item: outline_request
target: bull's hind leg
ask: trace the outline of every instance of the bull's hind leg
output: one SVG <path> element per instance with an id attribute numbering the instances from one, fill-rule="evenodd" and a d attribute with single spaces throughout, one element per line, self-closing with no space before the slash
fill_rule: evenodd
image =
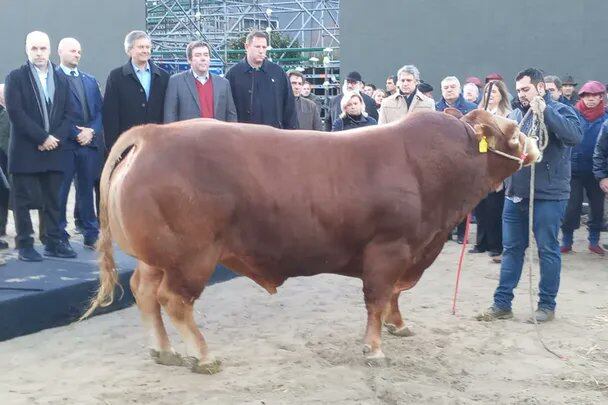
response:
<path id="1" fill-rule="evenodd" d="M 163 277 L 163 271 L 139 261 L 137 267 L 130 281 L 131 289 L 136 300 L 137 305 L 140 311 L 143 323 L 149 335 L 150 354 L 154 361 L 160 364 L 167 365 L 182 365 L 182 358 L 172 349 L 170 343 L 162 318 L 160 310 L 160 305 L 157 298 L 158 289 Z"/>
<path id="2" fill-rule="evenodd" d="M 215 261 L 211 264 L 204 265 L 202 260 L 196 265 L 181 267 L 174 272 L 168 271 L 165 275 L 159 289 L 159 300 L 166 312 L 170 317 L 186 346 L 186 355 L 183 359 L 184 364 L 194 372 L 206 374 L 213 374 L 220 371 L 220 362 L 212 359 L 208 354 L 208 349 L 204 337 L 195 322 L 193 314 L 193 306 L 195 301 L 200 295 L 206 283 L 214 271 Z"/>
<path id="3" fill-rule="evenodd" d="M 397 291 L 392 294 L 389 302 L 385 308 L 384 315 L 384 325 L 388 331 L 390 333 L 397 336 L 411 336 L 414 334 L 406 327 L 401 315 L 399 307 L 399 298 L 401 291 Z"/>
<path id="4" fill-rule="evenodd" d="M 363 276 L 363 292 L 368 315 L 367 327 L 364 342 L 364 353 L 368 362 L 372 364 L 382 364 L 385 356 L 381 349 L 381 337 L 382 315 L 391 298 L 396 281 L 404 263 L 404 245 L 396 241 L 369 246 L 365 252 Z"/>

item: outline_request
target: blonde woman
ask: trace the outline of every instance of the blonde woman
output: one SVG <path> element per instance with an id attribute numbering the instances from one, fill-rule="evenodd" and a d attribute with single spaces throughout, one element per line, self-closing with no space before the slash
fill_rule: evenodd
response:
<path id="1" fill-rule="evenodd" d="M 487 252 L 495 263 L 499 263 L 501 259 L 502 247 L 502 213 L 504 202 L 504 188 L 501 186 L 498 190 L 490 193 L 479 203 L 475 209 L 475 214 L 477 222 L 477 226 L 476 245 L 468 252 L 473 253 L 480 253 Z M 487 111 L 502 117 L 506 117 L 511 111 L 510 105 L 508 99 L 508 91 L 504 82 L 496 80 L 488 83 L 484 86 L 482 100 L 478 108 L 483 110 L 488 99 Z"/>
<path id="2" fill-rule="evenodd" d="M 332 132 L 340 131 L 372 125 L 376 125 L 377 121 L 366 113 L 365 108 L 365 104 L 362 95 L 357 91 L 344 91 L 340 104 L 342 113 L 340 115 L 332 124 Z"/>

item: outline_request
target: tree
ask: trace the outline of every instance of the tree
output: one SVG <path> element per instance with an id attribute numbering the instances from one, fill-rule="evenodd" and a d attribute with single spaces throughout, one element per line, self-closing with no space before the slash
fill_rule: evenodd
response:
<path id="1" fill-rule="evenodd" d="M 273 31 L 270 34 L 270 44 L 273 49 L 287 48 L 292 40 L 287 34 L 283 34 Z M 269 56 L 276 59 L 282 56 L 285 58 L 300 58 L 302 55 L 301 51 L 296 50 L 283 52 L 278 52 L 271 50 L 269 52 Z M 244 50 L 244 47 L 247 35 L 245 34 L 240 37 L 228 41 L 228 50 Z M 229 55 L 228 60 L 232 62 L 239 60 L 244 56 L 244 52 L 239 54 L 234 53 Z M 299 48 L 300 45 L 298 40 L 296 39 L 290 48 Z"/>

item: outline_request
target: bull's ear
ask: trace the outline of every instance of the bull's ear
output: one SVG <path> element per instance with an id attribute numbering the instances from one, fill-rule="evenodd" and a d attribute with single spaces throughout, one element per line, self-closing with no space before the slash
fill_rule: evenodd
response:
<path id="1" fill-rule="evenodd" d="M 454 108 L 448 107 L 450 108 L 446 108 L 443 112 L 446 114 L 450 115 L 459 119 L 463 117 L 463 114 L 458 110 Z"/>
<path id="2" fill-rule="evenodd" d="M 496 143 L 495 137 L 491 127 L 485 124 L 475 124 L 474 129 L 476 134 L 477 142 L 481 142 L 484 137 L 486 142 L 489 147 L 494 148 Z"/>

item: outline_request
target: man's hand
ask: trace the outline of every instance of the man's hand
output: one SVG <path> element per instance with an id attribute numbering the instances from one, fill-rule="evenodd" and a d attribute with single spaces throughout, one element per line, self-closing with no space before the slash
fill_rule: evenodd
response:
<path id="1" fill-rule="evenodd" d="M 49 151 L 55 149 L 59 146 L 59 140 L 55 137 L 53 135 L 49 135 L 43 144 L 39 145 L 38 148 L 41 151 Z"/>
<path id="2" fill-rule="evenodd" d="M 546 104 L 544 100 L 541 96 L 535 96 L 530 103 L 530 108 L 532 109 L 533 113 L 538 114 L 543 113 L 546 108 Z"/>
<path id="3" fill-rule="evenodd" d="M 608 178 L 605 178 L 601 180 L 599 184 L 600 186 L 600 187 L 604 193 L 608 194 Z"/>
<path id="4" fill-rule="evenodd" d="M 88 145 L 92 140 L 94 135 L 92 130 L 93 129 L 84 127 L 77 126 L 75 127 L 81 131 L 77 136 L 76 139 L 82 147 L 83 146 Z"/>

